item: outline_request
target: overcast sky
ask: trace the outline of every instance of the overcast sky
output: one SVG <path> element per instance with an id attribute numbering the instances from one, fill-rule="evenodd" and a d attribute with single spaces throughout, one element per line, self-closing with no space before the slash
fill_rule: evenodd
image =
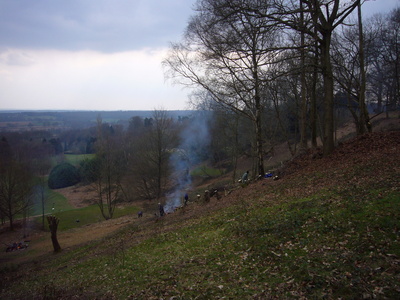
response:
<path id="1" fill-rule="evenodd" d="M 10 109 L 27 110 L 122 110 L 187 109 L 187 96 L 189 91 L 165 82 L 161 62 L 165 56 L 170 42 L 180 41 L 188 20 L 193 13 L 194 0 L 0 0 L 0 110 Z M 364 11 L 370 12 L 387 12 L 400 4 L 400 0 L 377 0 L 365 2 Z"/>

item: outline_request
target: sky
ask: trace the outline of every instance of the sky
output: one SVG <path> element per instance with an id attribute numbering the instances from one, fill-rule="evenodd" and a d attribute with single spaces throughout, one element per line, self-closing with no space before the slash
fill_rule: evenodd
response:
<path id="1" fill-rule="evenodd" d="M 171 110 L 189 109 L 187 105 L 189 90 L 165 80 L 161 62 L 166 56 L 171 42 L 180 42 L 190 16 L 194 14 L 193 7 L 196 0 L 0 0 L 0 110 L 152 110 L 156 109 Z M 378 12 L 385 13 L 400 5 L 400 0 L 372 0 L 365 3 L 363 10 L 368 15 Z"/>

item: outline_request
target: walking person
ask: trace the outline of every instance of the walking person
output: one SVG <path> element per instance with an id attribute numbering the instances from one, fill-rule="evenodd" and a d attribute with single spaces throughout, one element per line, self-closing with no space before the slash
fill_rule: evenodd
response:
<path id="1" fill-rule="evenodd" d="M 248 182 L 249 171 L 247 171 L 243 174 L 242 179 L 242 183 L 244 184 Z"/>
<path id="2" fill-rule="evenodd" d="M 159 209 L 160 217 L 164 216 L 164 214 L 165 214 L 163 205 L 160 203 L 158 203 Z"/>
<path id="3" fill-rule="evenodd" d="M 189 197 L 187 193 L 185 193 L 184 198 L 184 205 L 186 206 L 189 199 Z"/>

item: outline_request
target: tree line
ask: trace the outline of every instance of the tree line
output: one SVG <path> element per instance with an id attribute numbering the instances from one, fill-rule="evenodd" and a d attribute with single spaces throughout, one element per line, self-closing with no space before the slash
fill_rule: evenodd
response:
<path id="1" fill-rule="evenodd" d="M 232 180 L 236 180 L 237 162 L 240 156 L 252 157 L 254 144 L 251 124 L 246 118 L 228 111 L 209 106 L 207 109 L 192 111 L 191 115 L 172 117 L 167 111 L 155 110 L 150 118 L 132 116 L 127 127 L 105 122 L 98 116 L 96 125 L 89 128 L 67 130 L 62 132 L 57 131 L 7 132 L 0 133 L 0 216 L 3 224 L 7 219 L 12 230 L 15 218 L 30 216 L 33 205 L 40 207 L 42 214 L 42 227 L 45 228 L 45 209 L 50 203 L 48 189 L 57 189 L 78 184 L 86 186 L 95 192 L 94 200 L 105 219 L 112 218 L 117 203 L 139 200 L 157 200 L 180 187 L 183 178 L 188 179 L 191 170 L 202 162 L 233 173 Z M 272 140 L 279 144 L 282 140 L 279 128 L 270 128 L 264 123 L 264 134 L 270 137 L 270 144 L 273 149 Z M 86 154 L 88 155 L 76 165 L 69 163 L 66 158 L 67 154 L 73 155 Z M 295 140 L 296 130 L 292 128 L 289 113 L 284 130 Z"/>

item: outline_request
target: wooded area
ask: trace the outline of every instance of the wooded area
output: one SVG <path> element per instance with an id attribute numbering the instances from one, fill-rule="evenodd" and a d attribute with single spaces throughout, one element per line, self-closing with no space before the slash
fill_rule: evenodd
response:
<path id="1" fill-rule="evenodd" d="M 255 149 L 258 159 L 258 173 L 263 176 L 263 113 L 275 110 L 274 118 L 279 125 L 283 107 L 290 107 L 300 134 L 300 144 L 303 149 L 307 147 L 307 141 L 310 136 L 315 147 L 317 136 L 321 137 L 325 156 L 333 152 L 337 107 L 343 105 L 349 107 L 360 134 L 371 130 L 365 99 L 375 104 L 378 112 L 384 106 L 388 109 L 397 107 L 399 86 L 397 76 L 399 65 L 397 44 L 399 23 L 399 10 L 394 10 L 387 19 L 376 15 L 363 26 L 362 11 L 362 1 L 346 1 L 304 0 L 294 1 L 276 0 L 264 1 L 248 0 L 244 1 L 206 0 L 197 2 L 196 13 L 189 22 L 183 41 L 172 45 L 169 56 L 164 62 L 167 76 L 177 83 L 194 87 L 202 91 L 199 101 L 209 101 L 219 104 L 221 108 L 243 115 L 253 123 Z M 341 94 L 344 100 L 341 104 L 333 99 Z"/>

